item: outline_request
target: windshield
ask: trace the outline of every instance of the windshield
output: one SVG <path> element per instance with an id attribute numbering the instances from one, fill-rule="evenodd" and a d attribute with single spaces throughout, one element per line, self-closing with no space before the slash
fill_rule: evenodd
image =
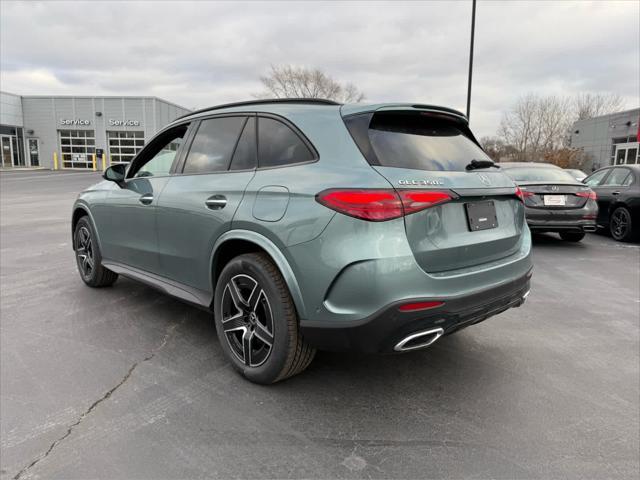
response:
<path id="1" fill-rule="evenodd" d="M 504 169 L 504 172 L 514 180 L 518 182 L 551 182 L 574 183 L 576 182 L 575 178 L 566 171 L 561 169 L 555 168 L 533 167 L 519 167 L 513 168 Z"/>

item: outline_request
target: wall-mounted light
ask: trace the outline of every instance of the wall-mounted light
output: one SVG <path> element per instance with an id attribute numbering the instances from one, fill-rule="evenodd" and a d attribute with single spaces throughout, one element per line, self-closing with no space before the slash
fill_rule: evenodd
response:
<path id="1" fill-rule="evenodd" d="M 575 130 L 574 134 L 579 134 L 580 132 L 580 130 Z"/>
<path id="2" fill-rule="evenodd" d="M 30 129 L 25 132 L 29 135 L 33 135 L 34 134 L 34 130 Z"/>
<path id="3" fill-rule="evenodd" d="M 100 117 L 102 116 L 102 112 L 96 111 L 98 112 L 95 112 L 96 117 Z"/>

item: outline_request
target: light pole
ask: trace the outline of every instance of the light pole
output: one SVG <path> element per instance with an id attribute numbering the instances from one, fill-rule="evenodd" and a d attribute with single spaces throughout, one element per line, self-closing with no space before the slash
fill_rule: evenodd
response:
<path id="1" fill-rule="evenodd" d="M 471 32 L 470 44 L 469 67 L 468 80 L 467 103 L 466 114 L 468 119 L 470 119 L 470 106 L 471 100 L 472 78 L 473 62 L 474 46 L 475 24 L 476 0 L 472 0 L 472 9 Z"/>

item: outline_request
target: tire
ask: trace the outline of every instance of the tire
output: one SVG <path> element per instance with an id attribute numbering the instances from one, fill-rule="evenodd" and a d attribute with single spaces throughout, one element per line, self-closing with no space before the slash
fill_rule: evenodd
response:
<path id="1" fill-rule="evenodd" d="M 621 206 L 618 207 L 611 213 L 609 225 L 609 230 L 611 235 L 616 241 L 627 242 L 638 239 L 640 231 L 640 225 L 634 225 L 631 214 L 626 207 Z"/>
<path id="2" fill-rule="evenodd" d="M 271 384 L 295 375 L 306 369 L 315 356 L 315 349 L 309 346 L 300 334 L 295 306 L 285 282 L 279 270 L 267 255 L 262 253 L 241 254 L 233 259 L 224 267 L 217 281 L 214 300 L 214 312 L 216 329 L 221 346 L 225 356 L 237 371 L 250 381 L 261 384 Z"/>
<path id="3" fill-rule="evenodd" d="M 559 234 L 562 240 L 570 242 L 579 242 L 584 238 L 586 234 L 583 232 L 559 232 Z"/>
<path id="4" fill-rule="evenodd" d="M 97 241 L 95 241 L 96 235 L 92 225 L 87 216 L 83 216 L 78 221 L 75 228 L 73 237 L 76 262 L 80 276 L 84 283 L 89 286 L 96 288 L 110 286 L 117 280 L 118 275 L 102 266 L 102 258 Z"/>

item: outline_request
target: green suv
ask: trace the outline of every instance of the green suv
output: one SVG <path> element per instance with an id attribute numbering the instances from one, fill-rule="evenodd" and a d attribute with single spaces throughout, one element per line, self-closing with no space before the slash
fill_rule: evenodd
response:
<path id="1" fill-rule="evenodd" d="M 72 220 L 73 245 L 81 278 L 90 287 L 113 285 L 119 275 L 142 281 L 167 293 L 213 312 L 221 347 L 231 364 L 252 382 L 272 383 L 299 373 L 309 365 L 317 349 L 375 352 L 403 352 L 424 348 L 441 337 L 525 302 L 531 277 L 530 237 L 518 188 L 488 158 L 469 129 L 467 119 L 457 111 L 436 106 L 403 104 L 342 105 L 322 100 L 293 99 L 246 102 L 199 110 L 176 120 L 157 134 L 128 165 L 112 165 L 104 174 L 105 180 L 81 193 L 74 205 Z"/>

